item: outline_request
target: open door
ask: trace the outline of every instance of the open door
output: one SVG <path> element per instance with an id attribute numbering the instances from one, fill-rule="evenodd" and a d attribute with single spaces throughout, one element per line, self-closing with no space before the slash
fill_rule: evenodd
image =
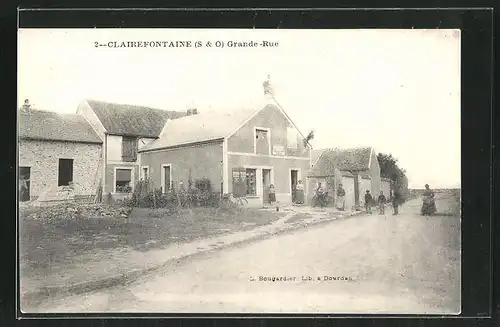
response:
<path id="1" fill-rule="evenodd" d="M 358 209 L 360 205 L 360 197 L 359 180 L 359 176 L 358 174 L 354 174 L 354 192 L 355 208 Z"/>
<path id="2" fill-rule="evenodd" d="M 290 175 L 291 181 L 291 189 L 292 199 L 292 203 L 295 203 L 296 201 L 296 186 L 298 183 L 298 170 L 291 170 L 291 177 Z"/>
<path id="3" fill-rule="evenodd" d="M 269 203 L 269 188 L 271 184 L 271 170 L 269 169 L 262 169 L 262 181 L 263 193 L 262 191 L 263 197 L 263 204 Z"/>

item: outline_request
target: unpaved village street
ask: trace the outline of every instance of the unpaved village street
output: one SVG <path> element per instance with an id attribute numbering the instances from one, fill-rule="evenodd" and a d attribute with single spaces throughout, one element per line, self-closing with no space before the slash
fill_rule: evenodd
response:
<path id="1" fill-rule="evenodd" d="M 187 260 L 166 268 L 160 273 L 145 277 L 131 284 L 98 292 L 54 300 L 39 307 L 39 312 L 144 312 L 227 313 L 258 312 L 273 313 L 435 313 L 450 314 L 460 312 L 460 217 L 449 215 L 423 217 L 419 215 L 420 201 L 414 200 L 404 205 L 398 216 L 393 216 L 389 207 L 384 216 L 375 212 L 371 215 L 360 215 L 314 226 L 283 235 Z M 260 277 L 287 277 L 287 280 L 263 281 Z M 437 201 L 438 210 L 442 203 Z"/>

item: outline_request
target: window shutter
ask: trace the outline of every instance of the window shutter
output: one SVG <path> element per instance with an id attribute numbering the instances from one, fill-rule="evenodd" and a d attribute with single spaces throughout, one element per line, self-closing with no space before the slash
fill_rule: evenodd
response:
<path id="1" fill-rule="evenodd" d="M 138 145 L 137 138 L 127 137 L 123 137 L 122 140 L 122 157 L 124 161 L 136 161 L 137 159 L 137 149 Z"/>

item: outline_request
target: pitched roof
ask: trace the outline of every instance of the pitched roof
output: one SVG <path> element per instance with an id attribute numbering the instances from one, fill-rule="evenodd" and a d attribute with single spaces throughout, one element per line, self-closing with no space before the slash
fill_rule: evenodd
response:
<path id="1" fill-rule="evenodd" d="M 361 171 L 368 170 L 372 151 L 372 147 L 357 147 L 359 148 L 341 149 L 327 149 L 313 150 L 315 159 L 316 157 L 318 162 L 312 161 L 313 166 L 311 172 L 312 176 L 328 176 L 333 175 L 335 167 L 342 171 Z"/>
<path id="2" fill-rule="evenodd" d="M 228 137 L 233 133 L 255 114 L 260 111 L 272 105 L 268 105 L 257 110 L 255 108 L 251 109 L 243 109 L 212 112 L 206 112 L 195 115 L 187 116 L 168 121 L 165 126 L 164 133 L 157 139 L 145 146 L 141 151 L 145 151 L 166 148 L 200 142 L 209 141 Z"/>
<path id="3" fill-rule="evenodd" d="M 141 106 L 122 104 L 111 103 L 94 100 L 87 100 L 87 102 L 93 110 L 106 130 L 109 134 L 124 135 L 129 135 L 147 137 L 158 137 L 162 130 L 167 120 L 184 116 L 188 113 L 181 111 L 170 111 L 159 109 Z"/>
<path id="4" fill-rule="evenodd" d="M 26 112 L 22 110 L 19 114 L 19 138 L 24 139 L 62 141 L 89 143 L 102 143 L 102 141 L 94 130 L 84 117 L 76 114 L 62 114 L 54 112 L 31 109 Z"/>
<path id="5" fill-rule="evenodd" d="M 311 155 L 311 165 L 315 165 L 322 154 L 323 154 L 324 150 L 325 149 L 322 149 L 318 150 L 312 150 L 310 151 Z"/>

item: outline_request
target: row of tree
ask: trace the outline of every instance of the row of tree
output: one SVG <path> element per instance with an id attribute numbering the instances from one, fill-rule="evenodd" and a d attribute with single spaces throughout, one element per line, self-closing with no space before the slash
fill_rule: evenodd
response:
<path id="1" fill-rule="evenodd" d="M 398 192 L 405 200 L 410 194 L 408 186 L 408 179 L 406 175 L 406 171 L 398 165 L 398 159 L 394 158 L 391 154 L 378 153 L 377 158 L 380 166 L 381 176 L 387 178 L 391 180 L 391 189 Z"/>

